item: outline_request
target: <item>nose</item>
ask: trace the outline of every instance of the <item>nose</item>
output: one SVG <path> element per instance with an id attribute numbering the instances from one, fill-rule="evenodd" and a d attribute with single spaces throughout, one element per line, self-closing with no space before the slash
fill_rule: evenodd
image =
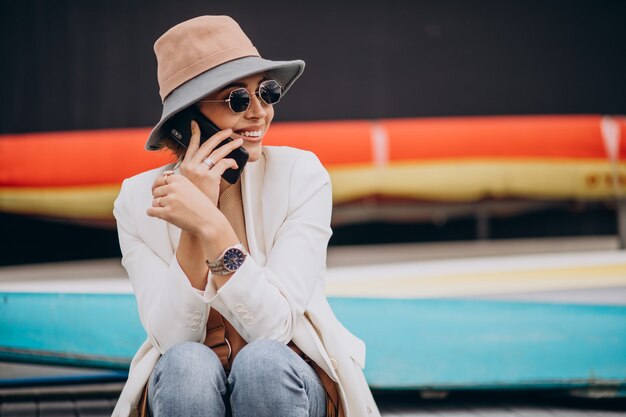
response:
<path id="1" fill-rule="evenodd" d="M 252 94 L 251 96 L 249 108 L 246 112 L 246 118 L 252 118 L 261 119 L 266 117 L 267 113 L 264 107 L 264 104 L 256 94 Z"/>

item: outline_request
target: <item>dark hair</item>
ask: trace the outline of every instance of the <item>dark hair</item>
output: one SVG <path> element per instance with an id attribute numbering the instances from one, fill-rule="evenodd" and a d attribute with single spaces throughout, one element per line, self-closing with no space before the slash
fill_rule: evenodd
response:
<path id="1" fill-rule="evenodd" d="M 159 147 L 161 151 L 167 149 L 180 161 L 184 156 L 186 152 L 186 148 L 184 147 L 178 142 L 168 136 L 164 136 L 159 142 Z"/>
<path id="2" fill-rule="evenodd" d="M 169 129 L 168 125 L 169 125 L 171 120 L 175 118 L 178 114 L 184 110 L 183 108 L 169 118 L 169 120 L 164 123 L 161 128 L 162 136 L 158 143 L 160 150 L 168 149 L 179 161 L 183 158 L 187 150 L 188 149 L 179 142 L 166 133 Z M 190 106 L 195 106 L 198 104 L 195 103 Z M 190 108 L 189 106 L 184 109 Z"/>

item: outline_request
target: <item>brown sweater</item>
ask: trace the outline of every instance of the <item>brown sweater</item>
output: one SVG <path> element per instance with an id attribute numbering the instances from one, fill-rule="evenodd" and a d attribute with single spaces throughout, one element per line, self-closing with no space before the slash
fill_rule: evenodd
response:
<path id="1" fill-rule="evenodd" d="M 233 326 L 215 309 L 211 309 L 207 323 L 207 333 L 204 344 L 213 349 L 220 359 L 227 373 L 229 372 L 233 361 L 236 355 L 246 343 Z M 249 253 L 245 225 L 245 221 L 241 193 L 241 182 L 240 181 L 222 190 L 219 198 L 218 207 L 230 223 L 243 246 Z"/>

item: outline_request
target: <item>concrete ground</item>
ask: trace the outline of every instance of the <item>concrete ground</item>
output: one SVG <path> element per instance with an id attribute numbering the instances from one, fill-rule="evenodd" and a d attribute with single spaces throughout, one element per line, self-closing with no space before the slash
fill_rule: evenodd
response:
<path id="1" fill-rule="evenodd" d="M 562 392 L 521 392 L 495 392 L 491 391 L 473 392 L 451 392 L 447 396 L 440 392 L 375 392 L 376 401 L 383 417 L 410 417 L 425 416 L 448 417 L 613 417 L 626 415 L 626 399 L 605 398 L 595 399 L 564 396 Z M 0 389 L 0 417 L 101 417 L 110 416 L 122 385 L 121 383 L 94 385 L 74 385 L 4 389 Z"/>

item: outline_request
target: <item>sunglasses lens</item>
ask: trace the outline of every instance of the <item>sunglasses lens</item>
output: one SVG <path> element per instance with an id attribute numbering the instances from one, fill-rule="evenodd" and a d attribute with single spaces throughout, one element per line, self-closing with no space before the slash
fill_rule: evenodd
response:
<path id="1" fill-rule="evenodd" d="M 229 96 L 230 100 L 229 104 L 233 112 L 238 113 L 246 111 L 248 109 L 250 102 L 250 96 L 247 90 L 243 88 L 235 90 L 231 92 Z"/>
<path id="2" fill-rule="evenodd" d="M 277 81 L 273 80 L 268 80 L 261 83 L 259 90 L 259 94 L 261 98 L 265 103 L 269 104 L 273 104 L 278 102 L 281 97 L 282 89 L 280 85 Z"/>

